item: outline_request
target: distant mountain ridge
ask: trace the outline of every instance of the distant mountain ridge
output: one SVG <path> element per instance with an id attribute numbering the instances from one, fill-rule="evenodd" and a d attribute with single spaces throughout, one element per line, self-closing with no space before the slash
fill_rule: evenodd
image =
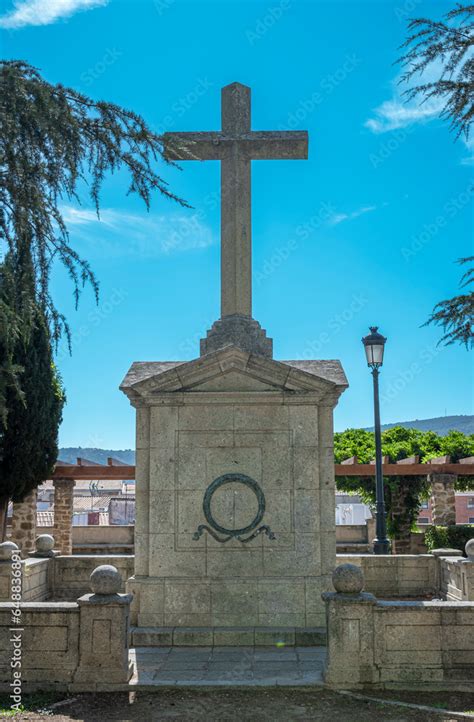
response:
<path id="1" fill-rule="evenodd" d="M 98 448 L 80 447 L 65 447 L 59 449 L 58 459 L 62 461 L 73 464 L 77 464 L 77 458 L 80 457 L 99 464 L 107 465 L 107 459 L 111 457 L 130 465 L 135 464 L 135 451 L 131 449 L 125 450 L 107 450 Z"/>
<path id="2" fill-rule="evenodd" d="M 389 429 L 398 426 L 417 429 L 421 431 L 433 431 L 442 436 L 446 435 L 451 430 L 457 430 L 467 435 L 474 434 L 474 415 L 456 415 L 452 416 L 436 417 L 430 419 L 426 419 L 409 421 L 391 423 L 382 425 L 383 430 Z"/>
<path id="3" fill-rule="evenodd" d="M 474 415 L 459 415 L 453 416 L 437 417 L 429 419 L 399 422 L 383 425 L 382 428 L 387 429 L 397 426 L 401 426 L 407 428 L 415 428 L 424 431 L 431 430 L 441 435 L 445 435 L 451 430 L 458 430 L 465 434 L 474 434 Z M 121 450 L 108 450 L 96 448 L 80 447 L 64 447 L 59 450 L 59 459 L 69 463 L 75 464 L 78 456 L 100 464 L 107 464 L 107 458 L 112 457 L 130 465 L 135 464 L 135 453 L 133 449 Z"/>

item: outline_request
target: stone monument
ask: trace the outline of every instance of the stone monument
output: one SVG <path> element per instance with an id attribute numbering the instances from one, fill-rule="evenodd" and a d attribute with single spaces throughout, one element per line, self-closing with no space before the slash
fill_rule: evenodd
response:
<path id="1" fill-rule="evenodd" d="M 333 447 L 333 410 L 347 382 L 339 361 L 274 361 L 271 340 L 252 315 L 250 184 L 251 160 L 307 158 L 307 132 L 252 132 L 250 121 L 250 89 L 236 82 L 222 89 L 222 131 L 165 134 L 165 143 L 170 160 L 220 160 L 221 168 L 221 316 L 201 342 L 200 357 L 191 361 L 135 362 L 120 387 L 137 411 L 136 474 L 135 574 L 128 582 L 135 595 L 131 623 L 147 630 L 148 643 L 257 644 L 276 639 L 291 643 L 309 641 L 314 629 L 325 625 L 321 592 L 331 588 L 331 574 L 335 565 L 335 493 Z"/>

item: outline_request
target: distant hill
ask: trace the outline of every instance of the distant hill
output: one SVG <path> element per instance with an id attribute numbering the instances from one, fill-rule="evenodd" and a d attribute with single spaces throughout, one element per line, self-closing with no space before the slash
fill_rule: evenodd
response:
<path id="1" fill-rule="evenodd" d="M 452 429 L 460 431 L 465 434 L 474 434 L 474 416 L 470 415 L 457 415 L 410 421 L 400 422 L 383 425 L 382 429 L 388 429 L 398 425 L 407 428 L 415 428 L 424 431 L 431 430 L 441 435 L 445 435 Z M 75 464 L 78 456 L 100 464 L 107 464 L 107 458 L 112 457 L 130 465 L 135 464 L 135 454 L 134 450 L 107 450 L 95 448 L 69 447 L 59 449 L 59 459 L 66 462 Z"/>
<path id="2" fill-rule="evenodd" d="M 426 431 L 431 430 L 442 436 L 446 435 L 451 430 L 457 430 L 467 435 L 474 434 L 474 415 L 456 415 L 450 416 L 438 417 L 427 419 L 399 422 L 382 425 L 383 430 L 392 428 L 396 426 L 401 426 L 405 428 L 411 428 L 418 429 L 422 431 Z"/>
<path id="3" fill-rule="evenodd" d="M 126 450 L 107 450 L 95 448 L 71 447 L 59 448 L 59 460 L 76 465 L 78 456 L 79 457 L 101 464 L 107 464 L 107 459 L 111 457 L 130 465 L 135 464 L 135 451 L 130 449 Z"/>

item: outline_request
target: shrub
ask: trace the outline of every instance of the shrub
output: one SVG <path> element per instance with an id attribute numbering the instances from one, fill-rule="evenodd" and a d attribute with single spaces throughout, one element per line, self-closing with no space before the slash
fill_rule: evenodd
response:
<path id="1" fill-rule="evenodd" d="M 465 546 L 468 540 L 474 538 L 474 525 L 469 524 L 463 525 L 435 526 L 429 527 L 425 534 L 425 541 L 428 551 L 439 548 L 452 548 L 462 550 L 464 555 Z"/>

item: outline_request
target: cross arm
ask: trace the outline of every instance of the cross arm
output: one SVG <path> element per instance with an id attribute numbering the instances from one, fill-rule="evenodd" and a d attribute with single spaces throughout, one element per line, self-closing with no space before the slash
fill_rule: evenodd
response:
<path id="1" fill-rule="evenodd" d="M 223 144 L 224 136 L 218 132 L 168 132 L 163 135 L 164 154 L 167 159 L 172 161 L 199 160 L 218 160 L 222 159 L 223 153 Z"/>
<path id="2" fill-rule="evenodd" d="M 246 149 L 250 158 L 255 160 L 300 159 L 308 159 L 308 133 L 305 131 L 254 131 L 247 135 L 248 143 Z"/>

